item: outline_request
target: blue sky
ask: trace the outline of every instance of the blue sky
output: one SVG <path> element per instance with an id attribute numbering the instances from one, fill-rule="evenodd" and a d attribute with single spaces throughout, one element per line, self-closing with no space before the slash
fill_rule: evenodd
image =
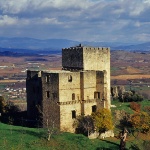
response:
<path id="1" fill-rule="evenodd" d="M 0 0 L 0 37 L 28 37 L 40 39 L 49 39 L 53 38 L 62 39 L 68 39 L 80 41 L 92 41 L 115 42 L 138 42 L 140 43 L 150 41 L 150 0 Z"/>

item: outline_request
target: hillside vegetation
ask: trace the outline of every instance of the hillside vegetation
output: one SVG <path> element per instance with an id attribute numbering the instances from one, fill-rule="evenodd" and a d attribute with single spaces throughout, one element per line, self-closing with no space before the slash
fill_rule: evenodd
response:
<path id="1" fill-rule="evenodd" d="M 60 132 L 52 136 L 51 140 L 49 141 L 46 140 L 46 132 L 44 129 L 38 128 L 30 128 L 18 126 L 16 126 L 0 123 L 0 149 L 3 150 L 27 150 L 25 149 L 33 150 L 37 149 L 38 150 L 87 150 L 117 150 L 119 147 L 120 140 L 118 136 L 120 131 L 120 129 L 116 125 L 114 130 L 115 134 L 115 137 L 113 138 L 97 139 L 91 140 L 84 136 L 80 134 L 78 134 L 64 133 Z M 133 135 L 131 131 L 129 129 L 129 133 L 127 139 L 126 145 L 127 149 L 135 150 L 135 145 L 137 145 L 138 149 L 140 146 L 140 150 L 146 150 L 143 148 L 143 144 L 148 145 L 150 140 L 150 133 L 145 134 L 141 133 L 137 136 Z M 134 112 L 130 107 L 130 103 L 122 103 L 117 101 L 113 101 L 112 104 L 118 106 L 113 108 L 112 109 L 112 113 L 113 115 L 116 110 L 125 110 L 126 112 L 130 112 L 130 114 L 134 113 Z M 142 105 L 141 109 L 144 110 L 146 106 L 150 106 L 150 101 L 146 100 L 143 101 L 139 103 Z"/>
<path id="2" fill-rule="evenodd" d="M 99 150 L 103 148 L 107 149 L 110 148 L 115 150 L 118 148 L 119 140 L 118 140 L 114 142 L 113 143 L 111 139 L 102 141 L 97 139 L 95 140 L 90 140 L 86 137 L 82 135 L 78 134 L 64 133 L 60 133 L 57 135 L 53 136 L 51 140 L 49 141 L 46 140 L 45 135 L 46 137 L 44 130 L 42 129 L 33 128 L 29 128 L 17 126 L 8 125 L 1 123 L 0 124 L 0 149 L 3 150 L 27 150 L 25 149 L 32 150 L 36 150 L 34 149 L 41 150 L 73 150 L 71 149 L 78 150 Z"/>

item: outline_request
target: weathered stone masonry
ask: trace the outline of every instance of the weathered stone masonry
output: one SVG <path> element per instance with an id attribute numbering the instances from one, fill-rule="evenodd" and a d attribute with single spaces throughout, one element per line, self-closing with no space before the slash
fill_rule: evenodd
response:
<path id="1" fill-rule="evenodd" d="M 74 132 L 74 129 L 72 125 L 76 116 L 81 115 L 89 115 L 98 108 L 102 107 L 103 108 L 110 108 L 110 48 L 101 48 L 87 47 L 79 45 L 80 46 L 62 49 L 62 70 L 58 71 L 27 71 L 27 78 L 26 82 L 27 88 L 27 110 L 28 114 L 33 120 L 39 116 L 36 106 L 40 105 L 45 113 L 45 114 L 49 114 L 49 119 L 55 120 L 55 125 L 61 130 L 69 131 L 70 132 Z"/>

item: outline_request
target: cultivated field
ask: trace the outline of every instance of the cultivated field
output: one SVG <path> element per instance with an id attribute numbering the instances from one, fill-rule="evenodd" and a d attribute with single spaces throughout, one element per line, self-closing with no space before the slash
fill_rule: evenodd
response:
<path id="1" fill-rule="evenodd" d="M 127 87 L 129 86 L 129 80 L 132 80 L 132 83 L 139 87 L 138 91 L 142 91 L 141 92 L 145 91 L 150 94 L 150 87 L 149 89 L 150 83 L 150 54 L 148 53 L 133 52 L 121 51 L 111 51 L 111 81 L 112 85 L 123 85 Z M 13 83 L 24 82 L 25 82 L 26 76 L 26 71 L 29 70 L 59 70 L 62 68 L 61 63 L 61 55 L 59 54 L 48 54 L 50 55 L 45 55 L 25 56 L 18 57 L 10 56 L 8 57 L 4 56 L 0 56 L 0 83 L 4 85 L 4 87 L 8 87 L 6 86 Z M 0 88 L 0 92 L 1 94 L 1 90 Z"/>

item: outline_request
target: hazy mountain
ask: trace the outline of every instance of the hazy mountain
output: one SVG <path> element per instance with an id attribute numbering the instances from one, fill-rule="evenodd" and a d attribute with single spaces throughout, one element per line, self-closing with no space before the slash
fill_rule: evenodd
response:
<path id="1" fill-rule="evenodd" d="M 49 51 L 58 51 L 60 52 L 62 48 L 74 46 L 78 45 L 80 42 L 78 41 L 69 40 L 63 39 L 48 39 L 44 40 L 29 38 L 10 38 L 0 37 L 0 51 L 4 51 L 23 52 L 29 53 L 31 52 L 44 51 L 45 53 Z M 83 41 L 85 42 L 81 42 L 81 44 L 86 46 L 109 47 L 113 50 L 140 50 L 149 51 L 150 49 L 150 42 L 140 44 L 136 44 L 132 45 L 129 43 L 105 42 L 91 42 Z"/>
<path id="2" fill-rule="evenodd" d="M 150 42 L 148 42 L 144 43 L 135 45 L 131 45 L 125 46 L 126 45 L 122 46 L 124 45 L 116 47 L 112 47 L 112 49 L 117 50 L 122 50 L 135 51 L 150 51 Z"/>
<path id="3" fill-rule="evenodd" d="M 34 50 L 34 49 L 38 50 L 47 49 L 56 50 L 60 49 L 60 50 L 64 47 L 68 47 L 78 45 L 79 43 L 79 42 L 63 39 L 50 39 L 42 40 L 30 38 L 5 38 L 1 37 L 0 40 L 0 47 L 5 48 L 26 49 L 30 49 Z"/>

